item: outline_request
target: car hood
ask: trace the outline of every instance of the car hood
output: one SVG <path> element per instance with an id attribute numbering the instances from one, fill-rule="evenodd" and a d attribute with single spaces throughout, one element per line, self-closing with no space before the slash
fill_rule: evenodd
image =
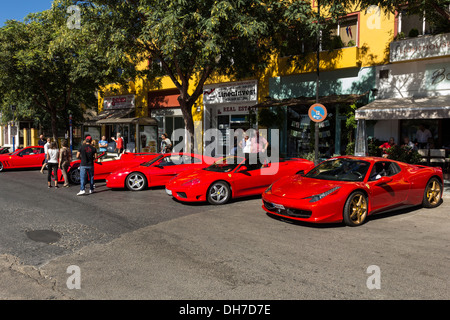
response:
<path id="1" fill-rule="evenodd" d="M 216 172 L 209 171 L 202 169 L 193 169 L 195 170 L 191 170 L 183 172 L 179 174 L 170 181 L 170 185 L 175 186 L 179 186 L 191 180 L 196 179 L 200 179 L 202 183 L 203 182 L 207 182 L 213 179 L 217 179 L 217 177 L 218 173 Z"/>
<path id="2" fill-rule="evenodd" d="M 292 176 L 286 177 L 275 182 L 272 186 L 271 193 L 274 195 L 286 198 L 296 199 L 300 199 L 308 197 L 322 193 L 327 191 L 335 187 L 344 185 L 343 183 L 334 181 L 307 178 L 300 175 L 296 175 Z"/>

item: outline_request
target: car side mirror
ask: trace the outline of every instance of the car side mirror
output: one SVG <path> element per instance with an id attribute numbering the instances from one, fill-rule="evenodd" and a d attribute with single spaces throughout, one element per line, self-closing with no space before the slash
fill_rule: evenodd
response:
<path id="1" fill-rule="evenodd" d="M 245 166 L 241 166 L 237 171 L 238 172 L 244 172 L 248 170 L 249 169 Z"/>
<path id="2" fill-rule="evenodd" d="M 388 183 L 392 181 L 393 180 L 392 177 L 385 176 L 381 177 L 381 178 L 377 180 L 376 184 L 377 186 L 380 185 Z"/>

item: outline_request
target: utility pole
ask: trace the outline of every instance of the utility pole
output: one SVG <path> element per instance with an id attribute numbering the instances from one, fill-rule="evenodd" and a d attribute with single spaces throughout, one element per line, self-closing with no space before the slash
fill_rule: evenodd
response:
<path id="1" fill-rule="evenodd" d="M 316 58 L 317 62 L 316 71 L 317 76 L 316 79 L 316 104 L 320 103 L 319 102 L 319 84 L 320 62 L 320 9 L 320 0 L 318 0 L 317 3 L 317 39 Z M 319 123 L 315 121 L 315 164 L 317 165 L 319 162 Z"/>

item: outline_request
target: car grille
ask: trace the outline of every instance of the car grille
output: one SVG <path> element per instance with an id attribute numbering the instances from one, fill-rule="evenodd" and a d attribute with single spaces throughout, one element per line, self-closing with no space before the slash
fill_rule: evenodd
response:
<path id="1" fill-rule="evenodd" d="M 263 203 L 266 209 L 272 212 L 287 216 L 299 218 L 310 218 L 312 214 L 312 212 L 307 210 L 304 210 L 289 208 L 272 203 L 271 202 L 263 201 Z"/>

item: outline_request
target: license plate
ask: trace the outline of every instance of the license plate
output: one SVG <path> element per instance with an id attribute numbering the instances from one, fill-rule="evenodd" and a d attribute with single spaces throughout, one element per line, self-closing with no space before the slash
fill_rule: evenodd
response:
<path id="1" fill-rule="evenodd" d="M 166 188 L 165 190 L 168 195 L 172 196 L 172 191 Z"/>
<path id="2" fill-rule="evenodd" d="M 285 210 L 285 207 L 283 205 L 272 203 L 273 206 L 278 209 Z"/>

